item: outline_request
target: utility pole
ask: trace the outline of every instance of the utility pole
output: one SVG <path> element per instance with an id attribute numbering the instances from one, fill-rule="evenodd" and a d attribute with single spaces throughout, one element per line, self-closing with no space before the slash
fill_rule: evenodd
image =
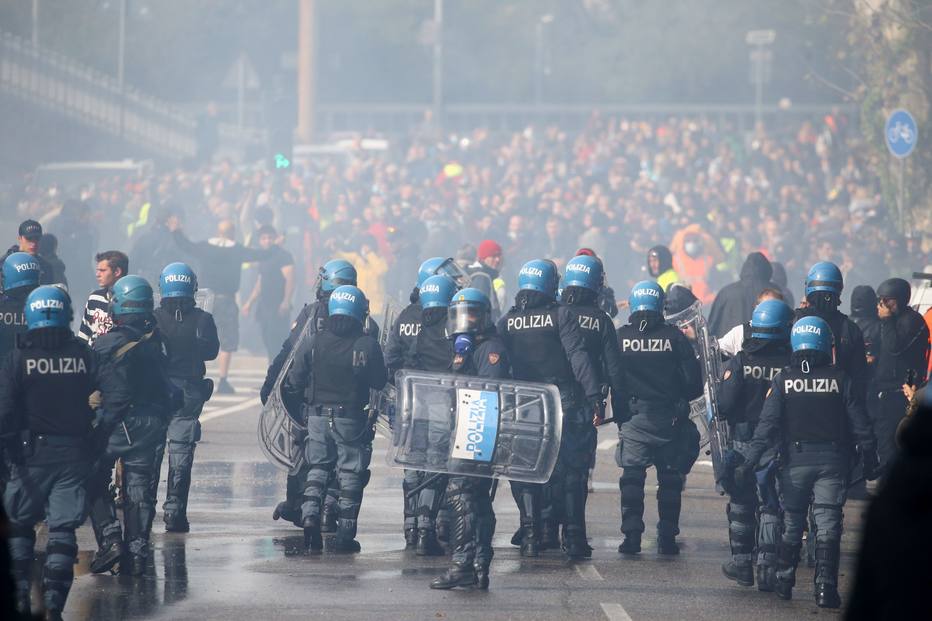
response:
<path id="1" fill-rule="evenodd" d="M 443 0 L 434 0 L 433 62 L 433 98 L 432 96 L 434 123 L 438 126 L 442 126 L 443 106 Z"/>
<path id="2" fill-rule="evenodd" d="M 298 52 L 297 59 L 298 105 L 297 136 L 300 143 L 305 144 L 310 144 L 313 137 L 315 116 L 314 43 L 316 9 L 315 0 L 300 0 L 298 22 Z"/>
<path id="3" fill-rule="evenodd" d="M 32 44 L 34 48 L 38 48 L 39 42 L 39 0 L 32 0 L 32 24 L 31 22 L 32 30 Z"/>
<path id="4" fill-rule="evenodd" d="M 128 0 L 120 0 L 119 11 L 118 40 L 117 77 L 120 101 L 119 122 L 119 134 L 121 138 L 124 136 L 125 116 L 125 42 L 126 36 L 127 4 Z"/>
<path id="5" fill-rule="evenodd" d="M 773 56 L 770 47 L 774 41 L 776 34 L 774 30 L 754 30 L 746 33 L 746 43 L 753 48 L 750 52 L 750 59 L 752 67 L 751 80 L 755 87 L 755 129 L 762 124 L 763 90 L 764 83 L 769 81 Z"/>

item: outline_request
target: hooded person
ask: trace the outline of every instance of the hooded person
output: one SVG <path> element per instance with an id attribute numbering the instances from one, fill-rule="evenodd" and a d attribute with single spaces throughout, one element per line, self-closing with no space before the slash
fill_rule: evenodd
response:
<path id="1" fill-rule="evenodd" d="M 741 269 L 739 280 L 724 287 L 716 296 L 709 313 L 709 329 L 717 337 L 722 337 L 735 326 L 744 324 L 750 320 L 760 294 L 763 289 L 772 285 L 770 281 L 773 274 L 772 266 L 767 258 L 760 252 L 753 252 L 748 255 Z"/>
<path id="2" fill-rule="evenodd" d="M 859 285 L 853 289 L 851 297 L 851 309 L 850 318 L 858 325 L 863 335 L 868 364 L 871 368 L 877 355 L 875 348 L 879 345 L 880 333 L 880 322 L 877 311 L 877 296 L 873 288 L 868 285 Z"/>
<path id="3" fill-rule="evenodd" d="M 681 278 L 673 268 L 673 256 L 669 248 L 663 245 L 657 245 L 649 249 L 647 256 L 647 270 L 651 279 L 656 281 L 665 292 L 669 288 L 671 284 L 678 282 Z"/>

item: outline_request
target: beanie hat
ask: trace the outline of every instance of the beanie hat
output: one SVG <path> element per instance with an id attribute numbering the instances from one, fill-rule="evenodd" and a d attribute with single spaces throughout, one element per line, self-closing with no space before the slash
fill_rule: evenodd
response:
<path id="1" fill-rule="evenodd" d="M 500 256 L 502 253 L 502 249 L 500 245 L 494 241 L 486 239 L 479 244 L 477 251 L 477 260 L 482 261 L 493 256 Z"/>

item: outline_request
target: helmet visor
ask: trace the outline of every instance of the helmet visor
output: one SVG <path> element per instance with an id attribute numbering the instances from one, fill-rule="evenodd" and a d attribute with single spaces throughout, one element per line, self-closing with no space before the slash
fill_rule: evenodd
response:
<path id="1" fill-rule="evenodd" d="M 448 258 L 435 270 L 434 274 L 439 275 L 444 275 L 450 278 L 456 283 L 458 288 L 470 287 L 470 277 L 452 258 Z"/>
<path id="2" fill-rule="evenodd" d="M 464 301 L 454 303 L 449 307 L 448 312 L 446 328 L 446 332 L 448 336 L 460 334 L 475 334 L 483 332 L 488 328 L 489 314 L 483 306 L 474 302 L 469 302 Z"/>

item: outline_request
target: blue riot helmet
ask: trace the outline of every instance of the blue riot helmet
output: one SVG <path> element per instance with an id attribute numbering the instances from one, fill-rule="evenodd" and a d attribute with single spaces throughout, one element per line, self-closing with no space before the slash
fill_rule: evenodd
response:
<path id="1" fill-rule="evenodd" d="M 194 298 L 198 288 L 196 275 L 193 271 L 187 264 L 179 262 L 175 262 L 166 266 L 161 273 L 159 283 L 160 294 L 162 298 L 172 298 L 176 297 L 187 298 Z"/>
<path id="2" fill-rule="evenodd" d="M 318 289 L 324 292 L 331 292 L 343 285 L 357 286 L 357 272 L 353 265 L 347 261 L 342 259 L 334 259 L 324 264 L 319 273 L 318 282 Z"/>
<path id="3" fill-rule="evenodd" d="M 518 274 L 518 288 L 522 291 L 527 290 L 536 291 L 555 298 L 559 282 L 559 276 L 555 265 L 552 261 L 539 259 L 530 261 L 524 264 Z"/>
<path id="4" fill-rule="evenodd" d="M 768 340 L 786 340 L 793 321 L 793 312 L 787 304 L 780 300 L 768 299 L 757 305 L 753 312 L 750 324 L 751 328 L 750 335 L 753 338 Z"/>
<path id="5" fill-rule="evenodd" d="M 354 318 L 361 323 L 364 321 L 368 312 L 368 301 L 363 293 L 358 287 L 351 285 L 341 285 L 334 290 L 330 296 L 328 304 L 328 311 L 330 316 L 343 315 Z"/>
<path id="6" fill-rule="evenodd" d="M 604 273 L 601 261 L 593 256 L 581 255 L 573 257 L 567 264 L 560 285 L 561 290 L 573 286 L 585 288 L 597 293 L 601 291 L 604 283 Z"/>
<path id="7" fill-rule="evenodd" d="M 646 280 L 638 283 L 631 290 L 628 300 L 630 313 L 646 311 L 663 314 L 665 295 L 663 289 L 654 281 Z"/>
<path id="8" fill-rule="evenodd" d="M 484 332 L 492 325 L 491 316 L 491 303 L 489 297 L 479 289 L 471 288 L 465 288 L 455 293 L 449 305 L 446 330 L 447 337 L 465 334 L 480 334 Z"/>
<path id="9" fill-rule="evenodd" d="M 434 257 L 424 261 L 419 267 L 416 287 L 419 289 L 426 280 L 428 278 L 434 275 L 443 275 L 448 277 L 455 283 L 458 289 L 469 285 L 470 277 L 460 266 L 456 264 L 453 258 Z"/>
<path id="10" fill-rule="evenodd" d="M 111 303 L 111 314 L 116 317 L 125 315 L 151 313 L 153 309 L 153 290 L 145 279 L 137 275 L 128 275 L 121 278 L 113 285 Z"/>
<path id="11" fill-rule="evenodd" d="M 2 268 L 2 276 L 5 290 L 11 290 L 23 287 L 34 287 L 38 286 L 40 277 L 41 267 L 36 258 L 29 254 L 24 252 L 15 252 L 8 256 L 4 261 Z"/>
<path id="12" fill-rule="evenodd" d="M 805 295 L 808 297 L 811 293 L 820 292 L 826 292 L 833 293 L 840 296 L 843 288 L 843 279 L 841 271 L 834 263 L 823 261 L 815 264 L 811 267 L 806 278 L 805 289 Z"/>
<path id="13" fill-rule="evenodd" d="M 69 328 L 73 316 L 70 297 L 63 287 L 52 285 L 39 286 L 31 292 L 26 300 L 24 311 L 28 331 L 43 328 Z"/>
<path id="14" fill-rule="evenodd" d="M 450 301 L 457 290 L 456 284 L 451 279 L 444 275 L 435 275 L 426 279 L 420 286 L 420 303 L 423 309 L 436 308 L 445 308 L 449 305 Z"/>
<path id="15" fill-rule="evenodd" d="M 793 325 L 791 333 L 791 344 L 793 352 L 813 351 L 831 356 L 833 344 L 833 335 L 829 324 L 821 318 L 814 316 L 808 316 L 800 319 Z"/>

